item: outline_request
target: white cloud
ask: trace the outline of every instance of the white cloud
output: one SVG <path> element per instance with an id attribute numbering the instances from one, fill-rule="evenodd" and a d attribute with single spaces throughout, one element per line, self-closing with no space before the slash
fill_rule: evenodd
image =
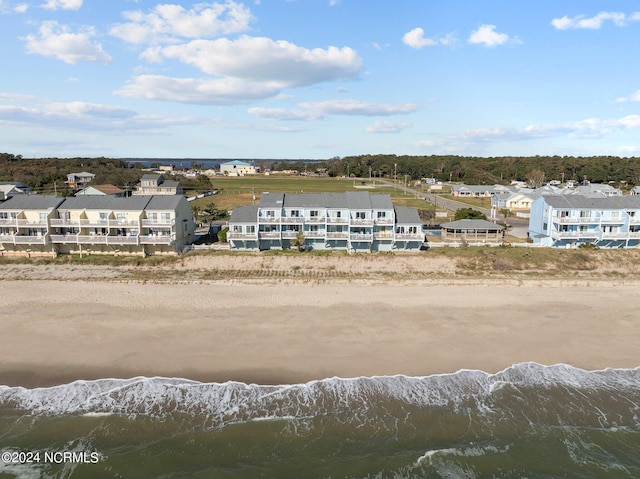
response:
<path id="1" fill-rule="evenodd" d="M 520 39 L 508 37 L 509 35 L 502 33 L 495 32 L 496 27 L 495 25 L 483 24 L 476 30 L 472 32 L 468 40 L 469 44 L 474 44 L 483 45 L 489 47 L 493 47 L 506 44 L 507 43 L 521 43 Z"/>
<path id="2" fill-rule="evenodd" d="M 445 45 L 453 45 L 456 41 L 455 36 L 451 33 L 444 36 L 433 39 L 424 37 L 424 29 L 418 27 L 404 34 L 403 39 L 403 43 L 404 43 L 412 48 L 419 49 L 428 46 Z"/>
<path id="3" fill-rule="evenodd" d="M 633 93 L 627 97 L 620 97 L 616 99 L 616 102 L 640 102 L 640 90 L 638 90 Z"/>
<path id="4" fill-rule="evenodd" d="M 404 104 L 383 104 L 364 102 L 352 100 L 329 100 L 331 101 L 304 102 L 299 104 L 300 107 L 328 115 L 348 115 L 371 116 L 386 116 L 400 114 L 407 114 L 415 111 L 419 108 L 417 104 L 410 103 Z"/>
<path id="5" fill-rule="evenodd" d="M 362 68 L 362 61 L 355 51 L 348 47 L 342 48 L 335 47 L 310 49 L 303 48 L 286 41 L 274 41 L 268 38 L 243 36 L 236 40 L 230 40 L 225 38 L 214 40 L 195 40 L 186 44 L 167 46 L 155 51 L 153 56 L 177 60 L 195 66 L 206 74 L 233 77 L 256 82 L 276 82 L 283 87 L 305 86 L 321 82 L 355 78 Z"/>
<path id="6" fill-rule="evenodd" d="M 26 13 L 29 7 L 29 5 L 25 3 L 21 3 L 23 4 L 18 4 L 13 7 L 13 11 L 17 13 Z"/>
<path id="7" fill-rule="evenodd" d="M 258 117 L 268 119 L 290 121 L 294 120 L 299 121 L 312 121 L 319 120 L 325 116 L 315 111 L 307 110 L 291 110 L 280 108 L 268 108 L 256 107 L 248 109 L 248 113 Z"/>
<path id="8" fill-rule="evenodd" d="M 468 130 L 452 135 L 446 135 L 434 140 L 421 141 L 418 145 L 424 147 L 438 147 L 451 151 L 452 147 L 460 148 L 475 144 L 485 144 L 500 141 L 524 141 L 544 139 L 563 136 L 572 139 L 587 139 L 600 138 L 609 134 L 630 129 L 640 129 L 640 115 L 629 115 L 618 119 L 610 119 L 590 118 L 562 124 L 529 125 L 523 128 L 489 128 Z"/>
<path id="9" fill-rule="evenodd" d="M 399 122 L 393 122 L 381 120 L 378 120 L 365 129 L 367 133 L 397 133 L 411 126 L 411 123 Z"/>
<path id="10" fill-rule="evenodd" d="M 215 119 L 195 117 L 158 117 L 141 115 L 132 110 L 122 107 L 75 101 L 67 103 L 39 103 L 33 106 L 16 106 L 0 105 L 0 124 L 26 124 L 32 127 L 38 127 L 56 130 L 72 130 L 110 132 L 125 132 L 160 129 L 176 125 L 200 125 L 206 123 L 216 123 Z"/>
<path id="11" fill-rule="evenodd" d="M 81 8 L 83 4 L 83 0 L 47 0 L 45 4 L 41 5 L 42 8 L 50 10 L 56 10 L 60 9 L 71 10 L 77 10 Z"/>
<path id="12" fill-rule="evenodd" d="M 75 64 L 79 62 L 110 63 L 112 58 L 103 50 L 101 45 L 90 40 L 96 35 L 94 27 L 85 27 L 77 33 L 70 32 L 68 27 L 61 25 L 54 21 L 42 22 L 39 31 L 39 36 L 29 35 L 22 39 L 26 41 L 25 48 L 27 52 L 57 59 L 69 64 Z"/>
<path id="13" fill-rule="evenodd" d="M 116 25 L 110 30 L 110 34 L 130 43 L 140 44 L 173 43 L 178 38 L 207 38 L 227 34 L 247 31 L 253 18 L 249 9 L 244 6 L 233 1 L 229 1 L 225 3 L 203 3 L 195 4 L 189 11 L 180 5 L 170 4 L 162 4 L 155 6 L 148 14 L 140 11 L 129 11 L 123 12 L 123 17 L 129 22 Z"/>
<path id="14" fill-rule="evenodd" d="M 627 21 L 636 21 L 640 20 L 640 12 L 636 12 L 627 17 L 624 13 L 616 12 L 609 12 L 603 11 L 592 17 L 587 17 L 584 15 L 580 15 L 570 18 L 566 16 L 552 20 L 551 23 L 555 28 L 560 30 L 575 29 L 600 29 L 605 21 L 611 21 L 617 26 L 623 26 L 627 24 Z"/>
<path id="15" fill-rule="evenodd" d="M 274 96 L 278 94 L 280 86 L 276 84 L 251 82 L 233 78 L 198 79 L 188 78 L 174 78 L 157 75 L 142 75 L 135 77 L 133 81 L 114 92 L 120 96 L 142 98 L 151 100 L 170 101 L 183 103 L 228 105 L 246 103 Z"/>

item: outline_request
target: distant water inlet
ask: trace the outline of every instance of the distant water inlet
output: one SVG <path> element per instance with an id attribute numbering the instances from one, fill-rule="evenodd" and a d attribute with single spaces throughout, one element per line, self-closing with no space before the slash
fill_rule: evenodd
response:
<path id="1" fill-rule="evenodd" d="M 352 379 L 329 379 L 296 385 L 262 386 L 239 383 L 205 384 L 182 379 L 148 378 L 78 382 L 52 388 L 30 389 L 0 386 L 0 477 L 40 477 L 99 478 L 103 477 L 232 478 L 640 478 L 640 368 L 629 370 L 615 369 L 589 372 L 562 365 L 548 367 L 525 362 L 493 375 L 474 370 L 426 377 L 367 377 Z"/>

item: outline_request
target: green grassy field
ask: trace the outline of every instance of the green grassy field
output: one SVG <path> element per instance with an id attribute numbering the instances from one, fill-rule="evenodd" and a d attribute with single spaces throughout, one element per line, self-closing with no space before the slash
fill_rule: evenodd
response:
<path id="1" fill-rule="evenodd" d="M 382 193 L 390 195 L 394 204 L 423 209 L 433 209 L 433 205 L 421 199 L 416 199 L 413 195 L 405 194 L 399 190 L 374 182 L 375 186 L 368 180 L 320 177 L 280 176 L 249 176 L 245 177 L 220 177 L 212 180 L 213 187 L 220 192 L 216 195 L 192 201 L 192 207 L 202 208 L 209 203 L 214 202 L 219 209 L 232 210 L 235 206 L 252 205 L 254 194 L 257 205 L 263 192 L 308 193 L 358 191 L 367 191 L 371 193 Z"/>

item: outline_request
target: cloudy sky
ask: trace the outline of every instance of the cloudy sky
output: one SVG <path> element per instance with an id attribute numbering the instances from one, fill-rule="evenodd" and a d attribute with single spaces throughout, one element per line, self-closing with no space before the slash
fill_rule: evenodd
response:
<path id="1" fill-rule="evenodd" d="M 83 156 L 190 158 L 321 158 L 372 153 L 478 155 L 602 155 L 640 156 L 640 4 L 631 0 L 241 0 L 203 2 L 135 0 L 0 0 L 0 61 L 4 67 L 0 80 L 0 151 L 29 156 Z"/>

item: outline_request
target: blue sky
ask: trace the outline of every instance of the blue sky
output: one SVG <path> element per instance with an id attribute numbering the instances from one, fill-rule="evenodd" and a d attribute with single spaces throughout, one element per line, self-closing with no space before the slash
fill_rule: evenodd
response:
<path id="1" fill-rule="evenodd" d="M 640 6 L 636 1 L 597 0 L 265 0 L 204 2 L 133 0 L 0 0 L 0 60 L 4 67 L 0 82 L 0 151 L 31 157 L 78 156 L 194 158 L 319 158 L 376 153 L 407 155 L 453 154 L 482 156 L 575 155 L 640 156 L 640 63 Z"/>

